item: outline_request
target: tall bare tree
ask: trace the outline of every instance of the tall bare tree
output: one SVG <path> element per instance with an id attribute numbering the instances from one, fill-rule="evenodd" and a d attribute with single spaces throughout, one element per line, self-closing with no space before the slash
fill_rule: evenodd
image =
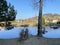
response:
<path id="1" fill-rule="evenodd" d="M 38 8 L 39 7 L 39 16 L 38 16 L 38 33 L 37 36 L 42 37 L 42 8 L 43 8 L 43 5 L 42 4 L 43 4 L 43 1 L 46 1 L 46 0 L 34 0 L 34 4 L 35 6 L 33 6 Z M 53 0 L 49 0 L 49 1 L 53 1 Z M 39 1 L 37 2 L 37 1 Z M 54 1 L 55 1 L 55 0 Z M 38 4 L 39 3 L 39 4 Z"/>
<path id="2" fill-rule="evenodd" d="M 42 37 L 42 0 L 39 0 L 39 11 L 38 22 L 38 34 L 37 35 L 41 37 Z"/>
<path id="3" fill-rule="evenodd" d="M 38 9 L 39 11 L 38 22 L 38 32 L 37 36 L 43 37 L 42 36 L 42 0 L 37 0 L 39 1 L 35 0 L 33 2 L 34 9 Z"/>

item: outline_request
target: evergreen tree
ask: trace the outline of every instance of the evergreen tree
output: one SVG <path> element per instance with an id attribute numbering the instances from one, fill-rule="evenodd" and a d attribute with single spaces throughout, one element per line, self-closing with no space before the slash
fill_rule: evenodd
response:
<path id="1" fill-rule="evenodd" d="M 8 12 L 8 6 L 6 0 L 0 0 L 0 21 L 2 21 L 6 20 L 6 16 Z"/>
<path id="2" fill-rule="evenodd" d="M 12 21 L 15 20 L 16 16 L 16 12 L 14 8 L 14 6 L 11 6 L 10 2 L 8 6 L 7 3 L 7 1 L 5 0 L 0 0 L 0 21 L 5 21 L 6 23 L 5 22 L 5 27 L 7 27 L 8 23 L 8 21 Z"/>
<path id="3" fill-rule="evenodd" d="M 14 10 L 14 6 L 10 6 L 9 15 L 9 20 L 15 20 L 17 12 Z"/>
<path id="4" fill-rule="evenodd" d="M 8 6 L 7 3 L 7 1 L 5 0 L 0 0 L 0 21 L 5 21 L 9 20 L 7 21 L 14 20 L 15 20 L 16 16 L 16 9 L 15 11 L 14 6 L 11 6 L 10 2 Z"/>

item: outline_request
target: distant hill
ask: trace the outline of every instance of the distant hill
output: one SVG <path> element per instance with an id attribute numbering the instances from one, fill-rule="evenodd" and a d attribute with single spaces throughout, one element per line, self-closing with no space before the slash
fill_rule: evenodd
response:
<path id="1" fill-rule="evenodd" d="M 60 19 L 60 15 L 58 14 L 45 14 L 42 16 L 46 19 L 50 19 L 52 20 L 56 19 Z"/>
<path id="2" fill-rule="evenodd" d="M 16 24 L 20 26 L 21 25 L 27 25 L 32 26 L 37 24 L 38 22 L 38 16 L 36 16 L 34 17 L 22 20 L 21 19 L 17 20 L 16 19 L 16 23 L 14 22 Z M 41 16 L 44 17 L 45 20 L 49 20 L 60 19 L 60 15 L 56 14 L 45 14 Z"/>
<path id="3" fill-rule="evenodd" d="M 60 15 L 58 14 L 44 14 L 41 16 L 45 18 L 43 19 L 49 19 L 54 20 L 55 19 L 59 20 L 60 19 Z M 27 21 L 34 21 L 32 22 L 37 21 L 38 21 L 38 16 L 34 16 L 36 17 L 29 18 L 24 20 Z"/>
<path id="4" fill-rule="evenodd" d="M 46 18 L 44 19 L 49 19 L 47 18 L 52 19 L 60 19 L 60 15 L 58 14 L 43 14 L 42 17 Z M 25 19 L 28 20 L 38 20 L 38 16 L 36 16 L 31 18 Z"/>
<path id="5" fill-rule="evenodd" d="M 21 25 L 36 26 L 38 24 L 38 16 L 35 16 L 36 17 L 28 18 L 28 19 L 19 19 L 20 20 L 10 21 L 13 22 L 11 24 L 17 27 L 21 26 Z M 47 21 L 49 21 L 49 20 L 52 21 L 52 20 L 59 20 L 60 21 L 60 15 L 59 14 L 45 14 L 41 16 L 44 17 L 45 20 L 45 22 L 47 24 Z M 0 23 L 3 23 L 3 22 L 0 22 Z M 48 20 L 46 21 L 46 20 Z"/>

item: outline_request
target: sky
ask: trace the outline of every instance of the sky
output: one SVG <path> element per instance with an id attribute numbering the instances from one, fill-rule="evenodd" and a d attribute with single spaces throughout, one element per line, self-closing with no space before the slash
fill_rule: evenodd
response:
<path id="1" fill-rule="evenodd" d="M 15 5 L 14 6 L 17 11 L 16 19 L 25 19 L 33 17 L 38 16 L 39 12 L 38 10 L 34 9 L 33 10 L 32 0 L 7 0 L 7 2 L 13 4 L 11 5 Z M 60 14 L 60 0 L 45 0 L 47 1 L 43 0 L 43 14 L 51 13 L 52 14 Z"/>

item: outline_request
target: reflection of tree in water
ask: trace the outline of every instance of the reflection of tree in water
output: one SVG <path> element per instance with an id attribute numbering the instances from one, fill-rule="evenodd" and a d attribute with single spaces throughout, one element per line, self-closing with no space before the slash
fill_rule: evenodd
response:
<path id="1" fill-rule="evenodd" d="M 8 29 L 8 30 L 13 28 L 14 26 L 10 23 L 12 22 L 7 22 L 5 25 L 5 22 L 0 22 L 0 29 L 4 28 L 2 29 Z"/>
<path id="2" fill-rule="evenodd" d="M 21 27 L 28 27 L 30 25 L 21 25 Z"/>
<path id="3" fill-rule="evenodd" d="M 57 24 L 60 24 L 60 21 L 58 21 Z"/>
<path id="4" fill-rule="evenodd" d="M 14 26 L 11 25 L 11 22 L 7 22 L 6 29 L 8 29 L 8 30 L 13 28 Z"/>
<path id="5" fill-rule="evenodd" d="M 0 26 L 3 27 L 4 27 L 4 24 L 2 23 L 0 23 Z"/>

